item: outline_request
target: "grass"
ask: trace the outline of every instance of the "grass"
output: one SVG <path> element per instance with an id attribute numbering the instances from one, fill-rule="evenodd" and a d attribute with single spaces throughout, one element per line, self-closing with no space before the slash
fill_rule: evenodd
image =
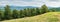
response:
<path id="1" fill-rule="evenodd" d="M 60 12 L 50 12 L 40 15 L 35 16 L 31 17 L 22 18 L 9 20 L 1 21 L 4 22 L 60 22 Z"/>
<path id="2" fill-rule="evenodd" d="M 60 20 L 57 18 L 50 18 L 49 17 L 48 22 L 56 22 Z"/>

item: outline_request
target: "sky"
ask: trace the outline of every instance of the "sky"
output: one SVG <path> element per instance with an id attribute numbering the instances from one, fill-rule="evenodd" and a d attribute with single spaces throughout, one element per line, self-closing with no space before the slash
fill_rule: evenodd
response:
<path id="1" fill-rule="evenodd" d="M 16 6 L 36 6 L 40 7 L 45 4 L 47 5 L 45 6 L 52 7 L 60 7 L 60 0 L 0 0 L 0 6 L 4 6 L 8 5 L 13 6 L 11 5 Z"/>

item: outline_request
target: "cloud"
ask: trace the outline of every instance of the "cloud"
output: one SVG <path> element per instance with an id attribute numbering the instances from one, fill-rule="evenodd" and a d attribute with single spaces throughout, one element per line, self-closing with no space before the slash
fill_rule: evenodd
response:
<path id="1" fill-rule="evenodd" d="M 20 1 L 30 2 L 34 0 L 32 0 L 22 0 Z"/>
<path id="2" fill-rule="evenodd" d="M 46 6 L 56 7 L 60 6 L 60 0 L 0 0 L 0 5 L 5 6 L 6 4 L 10 5 L 19 6 L 39 6 L 40 7 L 44 4 L 48 5 Z"/>
<path id="3" fill-rule="evenodd" d="M 48 1 L 55 2 L 60 2 L 60 0 L 50 0 Z"/>
<path id="4" fill-rule="evenodd" d="M 0 0 L 0 5 L 4 5 L 5 7 L 6 4 L 11 5 L 22 6 L 38 6 L 42 5 L 42 4 L 41 0 Z"/>
<path id="5" fill-rule="evenodd" d="M 60 2 L 47 2 L 46 5 L 50 7 L 60 7 Z"/>

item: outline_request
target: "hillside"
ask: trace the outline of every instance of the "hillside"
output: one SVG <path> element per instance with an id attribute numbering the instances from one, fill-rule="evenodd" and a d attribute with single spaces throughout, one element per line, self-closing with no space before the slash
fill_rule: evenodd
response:
<path id="1" fill-rule="evenodd" d="M 35 16 L 31 17 L 28 17 L 19 19 L 7 20 L 1 22 L 60 22 L 60 12 L 50 12 L 40 15 Z"/>
<path id="2" fill-rule="evenodd" d="M 60 7 L 56 7 L 58 8 L 49 8 L 49 10 L 54 10 L 58 12 L 60 11 Z"/>

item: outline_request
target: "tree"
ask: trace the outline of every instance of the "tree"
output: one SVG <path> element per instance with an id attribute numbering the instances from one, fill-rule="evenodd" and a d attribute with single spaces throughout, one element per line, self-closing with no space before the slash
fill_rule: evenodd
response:
<path id="1" fill-rule="evenodd" d="M 3 12 L 0 8 L 0 20 L 3 20 L 4 14 L 3 16 Z"/>
<path id="2" fill-rule="evenodd" d="M 31 15 L 32 13 L 31 17 L 32 16 L 36 15 L 36 8 L 32 8 L 31 11 Z"/>
<path id="3" fill-rule="evenodd" d="M 54 12 L 57 10 L 53 9 L 50 11 Z"/>
<path id="4" fill-rule="evenodd" d="M 36 8 L 36 15 L 41 14 L 40 12 L 40 8 Z"/>
<path id="5" fill-rule="evenodd" d="M 27 8 L 27 13 L 28 17 L 32 16 L 33 15 L 32 12 L 32 8 Z"/>
<path id="6" fill-rule="evenodd" d="M 41 13 L 44 13 L 48 12 L 48 7 L 44 4 L 41 8 Z"/>
<path id="7" fill-rule="evenodd" d="M 21 18 L 25 17 L 25 14 L 23 10 L 21 10 L 19 11 L 20 15 L 20 19 Z"/>
<path id="8" fill-rule="evenodd" d="M 27 9 L 24 9 L 25 16 L 29 17 L 30 15 L 31 17 L 30 8 L 25 8 Z"/>
<path id="9" fill-rule="evenodd" d="M 12 14 L 13 19 L 18 18 L 19 18 L 19 15 L 17 10 L 15 8 L 13 11 L 13 16 Z"/>
<path id="10" fill-rule="evenodd" d="M 11 12 L 9 4 L 8 6 L 7 4 L 5 8 L 4 6 L 5 10 L 4 15 L 5 19 L 10 19 Z"/>

